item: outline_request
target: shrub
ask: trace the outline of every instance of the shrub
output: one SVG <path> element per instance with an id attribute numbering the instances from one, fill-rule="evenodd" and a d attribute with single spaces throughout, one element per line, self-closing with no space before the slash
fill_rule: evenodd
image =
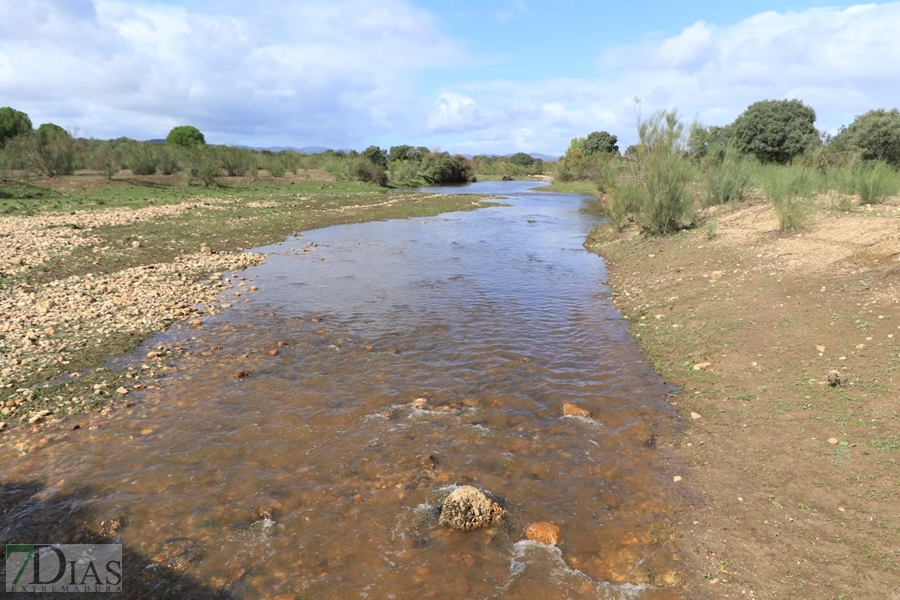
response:
<path id="1" fill-rule="evenodd" d="M 158 166 L 157 156 L 152 143 L 144 142 L 137 142 L 128 145 L 126 152 L 126 158 L 127 164 L 134 175 L 151 175 L 155 174 Z"/>
<path id="2" fill-rule="evenodd" d="M 772 162 L 785 164 L 819 141 L 818 133 L 813 125 L 816 118 L 815 111 L 798 100 L 768 100 L 754 103 L 739 116 L 730 127 L 731 141 L 740 152 L 753 155 L 762 162 Z"/>
<path id="3" fill-rule="evenodd" d="M 204 135 L 195 127 L 187 125 L 173 127 L 166 138 L 166 144 L 172 146 L 188 148 L 195 148 L 206 144 Z"/>
<path id="4" fill-rule="evenodd" d="M 120 171 L 121 161 L 120 153 L 114 148 L 110 142 L 99 142 L 92 147 L 90 152 L 89 163 L 91 168 L 100 172 L 109 180 Z"/>
<path id="5" fill-rule="evenodd" d="M 169 147 L 161 146 L 155 146 L 154 151 L 156 155 L 158 169 L 161 175 L 172 175 L 178 172 L 180 168 L 179 158 L 175 150 Z"/>
<path id="6" fill-rule="evenodd" d="M 705 181 L 702 198 L 702 204 L 706 207 L 725 204 L 732 204 L 743 199 L 746 190 L 750 183 L 750 179 L 744 164 L 733 150 L 723 156 L 721 161 L 714 159 L 709 162 L 704 177 Z"/>
<path id="7" fill-rule="evenodd" d="M 764 168 L 762 175 L 762 188 L 767 199 L 772 203 L 777 215 L 781 231 L 785 232 L 805 230 L 809 222 L 812 208 L 808 199 L 813 195 L 816 185 L 815 179 L 807 167 L 793 167 L 789 168 L 773 166 Z"/>
<path id="8" fill-rule="evenodd" d="M 287 170 L 283 157 L 279 155 L 274 156 L 265 156 L 264 167 L 274 177 L 284 177 Z"/>
<path id="9" fill-rule="evenodd" d="M 368 147 L 360 154 L 379 169 L 383 170 L 387 169 L 388 159 L 387 153 L 379 147 L 374 145 Z"/>
<path id="10" fill-rule="evenodd" d="M 516 165 L 526 167 L 531 167 L 534 163 L 534 158 L 530 155 L 526 153 L 522 152 L 518 152 L 509 157 L 509 163 Z"/>
<path id="11" fill-rule="evenodd" d="M 23 135 L 19 135 L 11 140 L 11 153 L 14 159 L 27 169 L 32 169 L 48 177 L 53 177 L 74 173 L 75 145 L 71 135 L 60 126 L 50 123 L 44 123 L 36 130 Z"/>
<path id="12" fill-rule="evenodd" d="M 353 163 L 353 174 L 356 179 L 365 182 L 373 183 L 382 186 L 386 186 L 388 181 L 387 173 L 380 168 L 365 156 L 358 156 Z"/>
<path id="13" fill-rule="evenodd" d="M 638 127 L 641 149 L 632 155 L 628 163 L 626 183 L 613 191 L 614 199 L 621 207 L 637 213 L 642 230 L 652 235 L 664 235 L 682 229 L 693 208 L 693 195 L 689 187 L 693 175 L 690 164 L 684 157 L 685 138 L 684 127 L 675 111 L 662 111 L 656 113 L 647 120 L 639 120 Z"/>
<path id="14" fill-rule="evenodd" d="M 10 107 L 2 107 L 0 110 L 0 147 L 3 147 L 6 142 L 17 136 L 26 134 L 32 131 L 32 122 L 27 114 Z"/>
<path id="15" fill-rule="evenodd" d="M 886 199 L 895 195 L 900 191 L 900 179 L 897 172 L 888 165 L 882 162 L 868 162 L 858 165 L 851 174 L 851 183 L 854 192 L 859 195 L 859 203 L 863 205 L 878 204 L 883 203 Z"/>
<path id="16" fill-rule="evenodd" d="M 217 148 L 217 155 L 221 168 L 224 169 L 227 176 L 236 176 L 241 177 L 249 175 L 255 177 L 258 166 L 256 157 L 250 149 L 225 146 Z"/>
<path id="17" fill-rule="evenodd" d="M 900 166 L 900 111 L 893 109 L 889 111 L 880 109 L 870 111 L 856 118 L 850 126 L 841 129 L 835 139 L 835 143 L 860 152 L 863 158 L 874 160 L 882 160 L 894 166 Z"/>
<path id="18" fill-rule="evenodd" d="M 473 177 L 470 172 L 468 161 L 460 155 L 456 155 L 452 156 L 445 152 L 440 154 L 433 154 L 428 157 L 429 163 L 426 167 L 426 171 L 425 176 L 432 182 L 439 185 L 447 184 L 464 183 L 471 181 Z"/>

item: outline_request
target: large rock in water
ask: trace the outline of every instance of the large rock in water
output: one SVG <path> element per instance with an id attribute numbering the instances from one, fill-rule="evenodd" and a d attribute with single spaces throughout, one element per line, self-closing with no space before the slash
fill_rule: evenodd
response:
<path id="1" fill-rule="evenodd" d="M 505 511 L 498 503 L 476 488 L 471 486 L 459 486 L 449 494 L 443 503 L 439 522 L 443 526 L 464 531 L 486 526 L 495 521 L 503 518 Z"/>

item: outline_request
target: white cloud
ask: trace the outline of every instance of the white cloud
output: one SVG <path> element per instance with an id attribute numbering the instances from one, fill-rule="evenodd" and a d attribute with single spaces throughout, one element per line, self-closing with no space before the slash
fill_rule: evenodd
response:
<path id="1" fill-rule="evenodd" d="M 533 150 L 562 153 L 571 138 L 604 129 L 619 136 L 621 148 L 636 141 L 634 98 L 641 98 L 644 116 L 655 110 L 677 108 L 686 120 L 698 119 L 707 124 L 723 125 L 732 122 L 747 106 L 759 100 L 799 98 L 817 111 L 819 129 L 833 131 L 870 109 L 897 107 L 900 102 L 900 3 L 857 6 L 845 10 L 826 8 L 784 13 L 767 12 L 723 28 L 698 21 L 673 37 L 610 49 L 597 61 L 603 77 L 519 83 L 499 82 L 458 87 L 453 90 L 467 95 L 493 117 L 491 127 L 461 139 L 453 146 L 458 151 L 489 146 L 484 139 L 503 139 L 507 146 L 498 145 L 492 151 Z M 530 147 L 521 147 L 523 136 L 500 135 L 500 131 L 516 132 L 524 128 L 534 131 Z"/>
<path id="2" fill-rule="evenodd" d="M 751 103 L 762 99 L 799 98 L 817 110 L 819 128 L 832 131 L 870 109 L 897 107 L 900 96 L 900 3 L 760 14 L 724 27 L 698 21 L 674 36 L 607 50 L 583 76 L 545 80 L 448 83 L 425 98 L 418 87 L 423 75 L 438 81 L 437 70 L 458 78 L 464 66 L 483 73 L 486 57 L 470 56 L 465 43 L 442 32 L 443 21 L 408 0 L 297 0 L 266 4 L 231 2 L 154 3 L 148 0 L 31 0 L 23 2 L 0 1 L 0 103 L 28 112 L 35 124 L 50 120 L 96 137 L 162 137 L 174 124 L 196 124 L 214 143 L 250 143 L 260 145 L 310 144 L 360 148 L 372 143 L 413 143 L 465 152 L 564 151 L 571 138 L 604 129 L 619 136 L 621 148 L 635 141 L 634 97 L 642 98 L 644 112 L 677 107 L 685 117 L 713 124 L 728 124 Z M 510 14 L 525 14 L 524 2 L 506 2 Z"/>
<path id="3" fill-rule="evenodd" d="M 127 134 L 136 137 L 164 136 L 172 125 L 189 123 L 200 127 L 211 141 L 234 142 L 265 136 L 267 143 L 351 143 L 360 136 L 412 128 L 411 112 L 419 112 L 419 122 L 424 121 L 424 108 L 418 108 L 412 78 L 422 70 L 443 67 L 466 56 L 462 43 L 440 32 L 432 15 L 404 0 L 384 0 L 378 4 L 357 0 L 309 0 L 262 5 L 254 3 L 204 4 L 205 13 L 188 6 L 119 0 L 31 0 L 18 7 L 9 2 L 0 3 L 0 87 L 3 91 L 2 102 L 28 112 L 36 123 L 51 118 L 100 138 Z"/>

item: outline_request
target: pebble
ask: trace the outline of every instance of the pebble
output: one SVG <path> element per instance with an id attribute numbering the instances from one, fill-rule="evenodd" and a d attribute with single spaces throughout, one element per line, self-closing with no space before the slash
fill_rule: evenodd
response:
<path id="1" fill-rule="evenodd" d="M 525 531 L 525 535 L 528 540 L 535 541 L 542 544 L 556 546 L 559 542 L 560 528 L 555 524 L 548 522 L 537 522 L 528 525 Z"/>
<path id="2" fill-rule="evenodd" d="M 696 420 L 702 418 L 701 415 L 695 412 L 691 412 L 690 415 L 692 419 Z"/>
<path id="3" fill-rule="evenodd" d="M 829 444 L 834 445 L 838 444 L 839 440 L 837 438 L 833 437 L 832 437 L 827 440 Z"/>
<path id="4" fill-rule="evenodd" d="M 123 386 L 121 386 L 117 388 L 116 392 L 121 395 L 127 395 L 129 392 L 129 390 Z"/>
<path id="5" fill-rule="evenodd" d="M 682 481 L 682 477 L 677 475 L 673 477 L 673 481 L 677 483 L 678 482 Z"/>
<path id="6" fill-rule="evenodd" d="M 698 363 L 693 366 L 693 370 L 698 371 L 700 371 L 705 370 L 711 366 L 711 362 L 700 362 L 702 363 Z"/>
<path id="7" fill-rule="evenodd" d="M 35 413 L 28 418 L 28 424 L 35 424 L 43 421 L 45 417 L 50 415 L 52 411 L 44 409 Z"/>
<path id="8" fill-rule="evenodd" d="M 246 370 L 242 370 L 232 374 L 232 378 L 240 379 L 249 377 L 252 374 L 248 371 Z"/>
<path id="9" fill-rule="evenodd" d="M 273 349 L 268 351 L 268 355 L 270 356 L 274 356 L 278 355 L 278 351 L 277 349 Z"/>

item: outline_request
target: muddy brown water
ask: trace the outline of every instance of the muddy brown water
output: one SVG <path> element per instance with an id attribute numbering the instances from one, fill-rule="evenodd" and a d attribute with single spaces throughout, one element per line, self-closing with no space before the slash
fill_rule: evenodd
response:
<path id="1" fill-rule="evenodd" d="M 151 341 L 129 361 L 136 365 L 150 348 L 162 344 L 186 350 L 160 388 L 130 394 L 133 404 L 26 455 L 5 450 L 0 465 L 7 492 L 22 481 L 39 486 L 17 510 L 6 500 L 0 530 L 6 537 L 52 502 L 63 516 L 27 534 L 70 539 L 17 539 L 21 542 L 67 542 L 117 516 L 124 524 L 113 535 L 135 558 L 125 577 L 152 579 L 155 570 L 171 569 L 204 590 L 223 589 L 236 598 L 672 598 L 676 565 L 670 535 L 673 508 L 667 500 L 671 477 L 655 445 L 656 436 L 676 422 L 664 396 L 669 390 L 644 361 L 608 297 L 603 260 L 581 248 L 585 235 L 598 220 L 594 199 L 527 190 L 533 183 L 476 183 L 464 191 L 507 195 L 509 205 L 436 217 L 330 227 L 263 249 L 272 253 L 264 265 L 241 274 L 248 279 L 232 309 L 205 321 L 201 329 L 179 326 Z M 455 485 L 474 484 L 501 499 L 509 513 L 504 523 L 464 534 L 438 526 L 439 503 Z M 562 529 L 558 548 L 522 540 L 527 524 L 551 520 Z M 590 409 L 591 418 L 562 416 L 564 401 Z M 155 597 L 163 592 L 141 589 L 125 595 Z"/>

